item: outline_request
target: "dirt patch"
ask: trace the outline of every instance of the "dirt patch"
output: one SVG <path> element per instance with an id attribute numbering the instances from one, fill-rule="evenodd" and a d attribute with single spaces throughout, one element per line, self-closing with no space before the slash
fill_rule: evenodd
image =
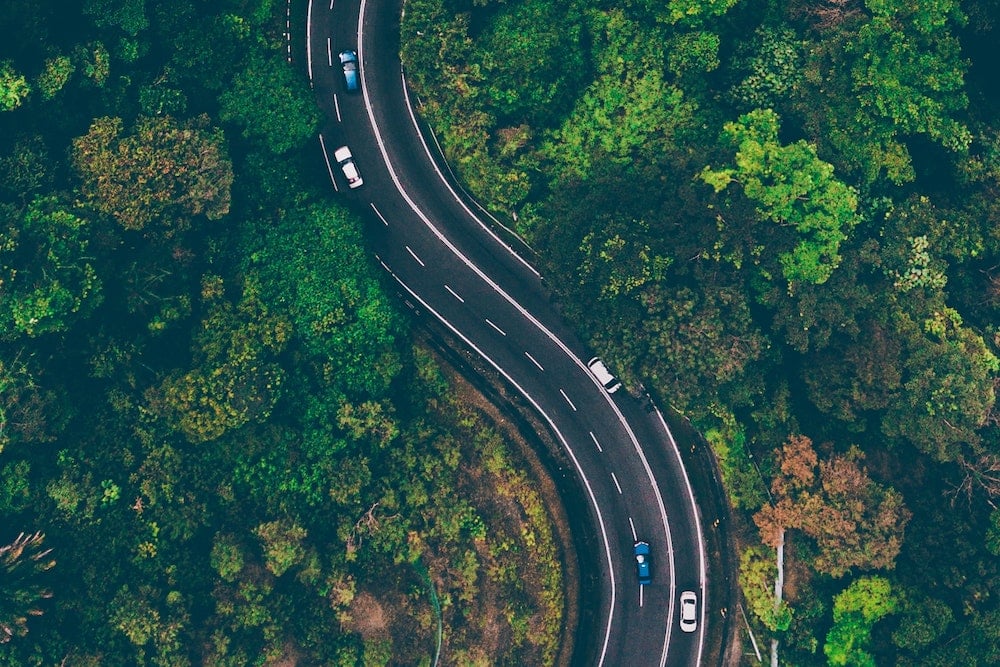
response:
<path id="1" fill-rule="evenodd" d="M 372 593 L 362 591 L 354 599 L 349 609 L 350 619 L 344 625 L 347 630 L 361 634 L 364 639 L 389 637 L 387 615 L 383 607 Z"/>

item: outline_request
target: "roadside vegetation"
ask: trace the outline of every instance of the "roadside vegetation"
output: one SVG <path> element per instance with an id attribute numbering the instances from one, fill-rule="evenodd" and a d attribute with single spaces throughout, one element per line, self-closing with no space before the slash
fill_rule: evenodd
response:
<path id="1" fill-rule="evenodd" d="M 559 649 L 565 611 L 562 565 L 547 506 L 504 431 L 454 397 L 458 389 L 409 330 L 364 246 L 360 221 L 334 199 L 315 141 L 320 115 L 300 67 L 285 62 L 285 3 L 268 0 L 88 0 L 54 3 L 11 0 L 0 18 L 0 666 L 38 665 L 430 665 L 441 625 L 443 664 L 552 664 Z"/>
<path id="2" fill-rule="evenodd" d="M 486 205 L 509 220 L 535 249 L 563 310 L 633 390 L 642 384 L 695 423 L 713 445 L 733 504 L 744 524 L 740 576 L 749 621 L 776 663 L 794 665 L 984 665 L 1000 663 L 1000 434 L 996 398 L 1000 312 L 1000 84 L 994 66 L 1000 8 L 995 0 L 920 2 L 853 0 L 556 2 L 547 0 L 408 0 L 402 31 L 404 66 L 445 151 L 467 185 Z"/>

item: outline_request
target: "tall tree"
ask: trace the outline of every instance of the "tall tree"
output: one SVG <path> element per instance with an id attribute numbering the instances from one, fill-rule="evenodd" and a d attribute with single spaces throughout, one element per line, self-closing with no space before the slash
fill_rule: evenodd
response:
<path id="1" fill-rule="evenodd" d="M 24 335 L 33 337 L 67 330 L 71 325 L 91 312 L 101 300 L 101 285 L 87 252 L 90 234 L 88 221 L 57 198 L 52 196 L 36 198 L 20 217 L 8 208 L 0 206 L 0 338 L 10 340 Z"/>
<path id="2" fill-rule="evenodd" d="M 170 117 L 139 118 L 131 133 L 123 135 L 124 127 L 121 118 L 103 117 L 95 120 L 87 134 L 73 140 L 72 163 L 82 179 L 82 192 L 98 210 L 112 216 L 126 229 L 139 230 L 156 220 L 168 230 L 187 228 L 194 216 L 203 215 L 210 220 L 220 218 L 229 211 L 233 173 L 221 131 L 211 127 L 207 115 L 181 123 Z"/>
<path id="3" fill-rule="evenodd" d="M 818 571 L 839 578 L 853 569 L 867 570 L 892 568 L 900 549 L 904 528 L 910 517 L 900 494 L 873 481 L 860 463 L 864 455 L 855 448 L 846 454 L 835 454 L 824 460 L 820 460 L 809 438 L 800 435 L 791 437 L 775 454 L 779 471 L 772 480 L 773 505 L 766 506 L 753 516 L 765 543 L 776 549 L 783 529 L 797 529 L 814 541 L 818 550 L 811 564 Z"/>
<path id="4" fill-rule="evenodd" d="M 839 247 L 856 223 L 857 196 L 854 190 L 835 178 L 833 166 L 819 159 L 814 148 L 803 140 L 783 146 L 778 139 L 779 119 L 775 111 L 758 109 L 742 116 L 735 122 L 726 123 L 724 130 L 724 140 L 735 149 L 734 164 L 720 169 L 704 168 L 700 177 L 718 192 L 737 182 L 746 196 L 757 204 L 759 215 L 781 226 L 790 226 L 799 233 L 792 250 L 783 250 L 779 256 L 782 271 L 789 283 L 799 282 L 824 283 L 840 262 Z"/>

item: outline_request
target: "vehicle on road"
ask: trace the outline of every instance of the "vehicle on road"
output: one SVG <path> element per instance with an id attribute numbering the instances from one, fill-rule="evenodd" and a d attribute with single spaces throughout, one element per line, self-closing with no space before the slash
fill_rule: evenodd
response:
<path id="1" fill-rule="evenodd" d="M 635 559 L 639 584 L 644 585 L 651 583 L 652 576 L 651 569 L 650 547 L 648 543 L 643 541 L 639 541 L 634 544 L 633 551 Z"/>
<path id="2" fill-rule="evenodd" d="M 334 151 L 334 157 L 337 163 L 341 168 L 351 189 L 357 188 L 363 185 L 363 180 L 357 167 L 350 149 L 346 146 L 342 146 Z"/>
<path id="3" fill-rule="evenodd" d="M 357 53 L 353 50 L 344 50 L 339 53 L 339 57 L 343 73 L 346 88 L 348 92 L 355 92 L 360 89 L 359 66 L 359 61 Z"/>
<path id="4" fill-rule="evenodd" d="M 689 633 L 695 631 L 697 627 L 697 595 L 691 591 L 683 591 L 680 596 L 680 627 L 682 631 Z"/>
<path id="5" fill-rule="evenodd" d="M 621 388 L 621 383 L 615 376 L 610 373 L 604 363 L 598 357 L 594 357 L 588 362 L 587 366 L 609 394 L 613 394 Z"/>

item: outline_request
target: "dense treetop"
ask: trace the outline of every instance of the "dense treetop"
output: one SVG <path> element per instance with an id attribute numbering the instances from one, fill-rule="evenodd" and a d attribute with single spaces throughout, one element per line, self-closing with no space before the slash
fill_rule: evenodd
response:
<path id="1" fill-rule="evenodd" d="M 995 65 L 998 6 L 995 0 L 804 0 L 721 2 L 538 3 L 420 0 L 409 2 L 402 26 L 404 66 L 467 185 L 492 209 L 508 216 L 536 250 L 562 309 L 633 389 L 641 384 L 692 419 L 714 445 L 732 502 L 742 513 L 740 581 L 758 633 L 777 639 L 779 661 L 794 664 L 986 665 L 996 661 L 1000 590 L 996 561 L 1000 516 L 1000 434 L 995 406 L 1000 324 L 1000 97 Z M 496 36 L 529 8 L 537 17 L 559 13 L 563 21 L 560 59 L 535 58 L 525 76 L 524 92 L 559 85 L 559 104 L 519 111 L 490 93 L 500 80 L 488 67 L 517 44 L 551 43 L 552 25 L 520 22 L 521 32 L 501 43 Z"/>
<path id="2" fill-rule="evenodd" d="M 50 4 L 13 0 L 0 13 L 0 665 L 340 665 L 431 664 L 440 627 L 444 653 L 458 664 L 553 662 L 564 626 L 563 568 L 547 505 L 493 421 L 454 397 L 455 387 L 412 336 L 364 245 L 362 222 L 335 198 L 314 143 L 321 115 L 299 65 L 285 61 L 285 3 L 269 0 L 94 0 Z"/>

